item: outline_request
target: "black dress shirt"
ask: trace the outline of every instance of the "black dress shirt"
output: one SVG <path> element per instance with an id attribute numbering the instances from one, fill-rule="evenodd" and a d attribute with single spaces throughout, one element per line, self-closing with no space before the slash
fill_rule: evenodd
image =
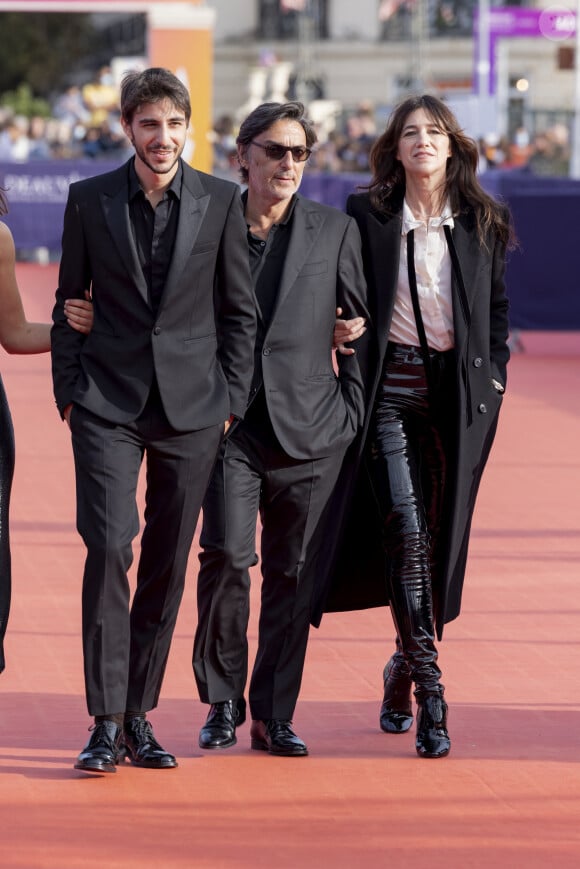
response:
<path id="1" fill-rule="evenodd" d="M 258 318 L 255 348 L 255 364 L 251 402 L 244 418 L 244 429 L 254 432 L 261 442 L 277 449 L 282 449 L 274 432 L 269 417 L 262 379 L 262 350 L 265 336 L 274 311 L 278 295 L 280 282 L 288 250 L 296 198 L 294 196 L 283 222 L 272 226 L 266 240 L 260 238 L 251 233 L 249 226 L 247 235 L 248 239 L 250 264 L 252 279 L 260 311 Z M 247 201 L 247 191 L 242 196 L 244 209 Z"/>
<path id="2" fill-rule="evenodd" d="M 260 349 L 265 332 L 269 326 L 276 302 L 282 273 L 287 254 L 291 230 L 292 218 L 296 199 L 294 196 L 284 220 L 280 223 L 272 225 L 266 241 L 252 234 L 248 225 L 248 238 L 251 273 L 256 295 L 260 309 L 262 323 L 259 332 Z M 248 193 L 244 193 L 242 198 L 245 207 Z"/>
<path id="3" fill-rule="evenodd" d="M 178 223 L 183 172 L 180 160 L 177 172 L 165 192 L 162 199 L 154 209 L 147 199 L 140 185 L 133 160 L 129 170 L 129 209 L 131 226 L 140 264 L 147 284 L 150 304 L 155 312 L 157 312 L 171 261 Z"/>

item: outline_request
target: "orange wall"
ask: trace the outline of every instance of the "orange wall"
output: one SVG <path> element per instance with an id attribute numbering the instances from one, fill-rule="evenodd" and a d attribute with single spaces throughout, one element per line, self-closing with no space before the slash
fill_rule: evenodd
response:
<path id="1" fill-rule="evenodd" d="M 151 27 L 149 34 L 149 60 L 151 65 L 166 67 L 176 74 L 187 86 L 190 92 L 192 109 L 190 136 L 193 147 L 193 153 L 189 160 L 195 167 L 203 171 L 211 171 L 212 162 L 210 141 L 208 135 L 212 127 L 212 71 L 213 49 L 212 31 L 206 29 L 194 30 L 182 30 L 156 29 Z"/>

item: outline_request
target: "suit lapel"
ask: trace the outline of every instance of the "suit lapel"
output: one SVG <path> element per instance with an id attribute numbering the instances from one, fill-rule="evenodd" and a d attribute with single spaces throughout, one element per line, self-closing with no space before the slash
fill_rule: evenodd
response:
<path id="1" fill-rule="evenodd" d="M 299 198 L 296 202 L 292 219 L 292 228 L 286 257 L 282 272 L 278 294 L 272 318 L 272 323 L 281 305 L 293 286 L 303 265 L 308 258 L 319 236 L 324 220 L 323 215 L 317 211 L 309 210 Z"/>
<path id="2" fill-rule="evenodd" d="M 99 194 L 106 222 L 121 259 L 139 292 L 148 303 L 148 294 L 146 282 L 141 269 L 130 222 L 129 205 L 128 164 L 124 164 L 109 180 L 108 188 Z"/>
<path id="3" fill-rule="evenodd" d="M 181 195 L 179 218 L 170 267 L 167 277 L 162 298 L 162 304 L 170 297 L 173 290 L 179 283 L 181 276 L 188 261 L 205 217 L 210 201 L 210 195 L 205 192 L 194 170 L 184 164 L 183 169 L 184 174 Z"/>
<path id="4" fill-rule="evenodd" d="M 187 165 L 183 163 L 183 179 L 178 224 L 171 262 L 165 285 L 162 302 L 166 299 L 178 284 L 200 229 L 211 198 L 206 194 L 195 172 Z M 139 262 L 138 255 L 131 228 L 128 199 L 129 195 L 128 174 L 125 166 L 113 178 L 113 184 L 109 184 L 109 189 L 100 195 L 106 221 L 117 249 L 128 271 L 138 290 L 149 305 L 147 285 Z"/>

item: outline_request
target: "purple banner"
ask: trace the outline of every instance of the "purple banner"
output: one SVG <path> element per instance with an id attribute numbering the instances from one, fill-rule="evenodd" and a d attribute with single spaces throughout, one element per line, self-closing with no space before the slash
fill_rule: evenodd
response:
<path id="1" fill-rule="evenodd" d="M 487 64 L 487 94 L 495 94 L 497 87 L 497 72 L 496 67 L 497 43 L 500 38 L 541 37 L 556 42 L 574 37 L 576 32 L 576 14 L 574 10 L 554 6 L 543 10 L 515 7 L 490 8 L 487 13 L 488 49 L 488 57 L 480 58 L 480 16 L 478 8 L 474 13 L 474 92 L 479 92 L 479 78 L 477 74 L 481 63 Z"/>
<path id="2" fill-rule="evenodd" d="M 577 276 L 580 272 L 580 247 L 576 242 L 576 216 L 580 209 L 580 183 L 567 178 L 537 178 L 526 172 L 503 172 L 496 170 L 480 177 L 482 184 L 492 195 L 501 195 L 511 207 L 520 248 L 509 256 L 507 275 L 511 322 L 514 328 L 531 329 L 580 329 L 580 295 L 577 288 Z M 54 161 L 50 162 L 39 161 L 26 164 L 0 163 L 0 186 L 8 188 L 9 214 L 4 218 L 13 232 L 17 249 L 22 252 L 43 248 L 55 256 L 60 253 L 62 225 L 69 183 L 113 169 L 119 164 L 102 161 Z M 370 177 L 360 174 L 305 173 L 300 190 L 304 196 L 343 210 L 349 194 L 368 183 Z M 556 214 L 563 219 L 538 221 L 538 215 Z"/>
<path id="3" fill-rule="evenodd" d="M 0 186 L 6 189 L 9 209 L 9 213 L 3 218 L 12 230 L 17 250 L 25 251 L 44 247 L 53 254 L 60 252 L 63 217 L 70 183 L 112 170 L 120 164 L 102 160 L 90 161 L 76 161 L 54 160 L 23 163 L 12 163 L 0 162 Z M 348 195 L 356 190 L 357 186 L 368 182 L 368 176 L 360 174 L 342 174 L 338 175 L 307 173 L 302 180 L 301 191 L 304 196 L 343 209 Z"/>
<path id="4" fill-rule="evenodd" d="M 17 250 L 27 250 L 45 248 L 52 252 L 60 250 L 63 216 L 70 183 L 111 170 L 120 164 L 102 160 L 68 161 L 53 160 L 22 163 L 0 162 L 0 185 L 6 192 L 9 211 L 3 219 L 11 229 Z"/>

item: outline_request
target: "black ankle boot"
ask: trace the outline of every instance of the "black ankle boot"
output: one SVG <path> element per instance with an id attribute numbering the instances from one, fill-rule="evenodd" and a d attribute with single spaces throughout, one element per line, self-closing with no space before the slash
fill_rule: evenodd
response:
<path id="1" fill-rule="evenodd" d="M 441 693 L 416 696 L 418 709 L 417 716 L 416 751 L 420 757 L 429 758 L 438 758 L 446 756 L 449 752 L 451 745 L 447 727 L 447 714 L 448 708 L 441 689 Z"/>
<path id="2" fill-rule="evenodd" d="M 384 686 L 384 695 L 380 713 L 380 728 L 387 733 L 403 733 L 409 730 L 413 722 L 411 694 L 412 682 L 410 671 L 403 655 L 400 651 L 396 651 L 386 665 L 383 672 Z"/>

